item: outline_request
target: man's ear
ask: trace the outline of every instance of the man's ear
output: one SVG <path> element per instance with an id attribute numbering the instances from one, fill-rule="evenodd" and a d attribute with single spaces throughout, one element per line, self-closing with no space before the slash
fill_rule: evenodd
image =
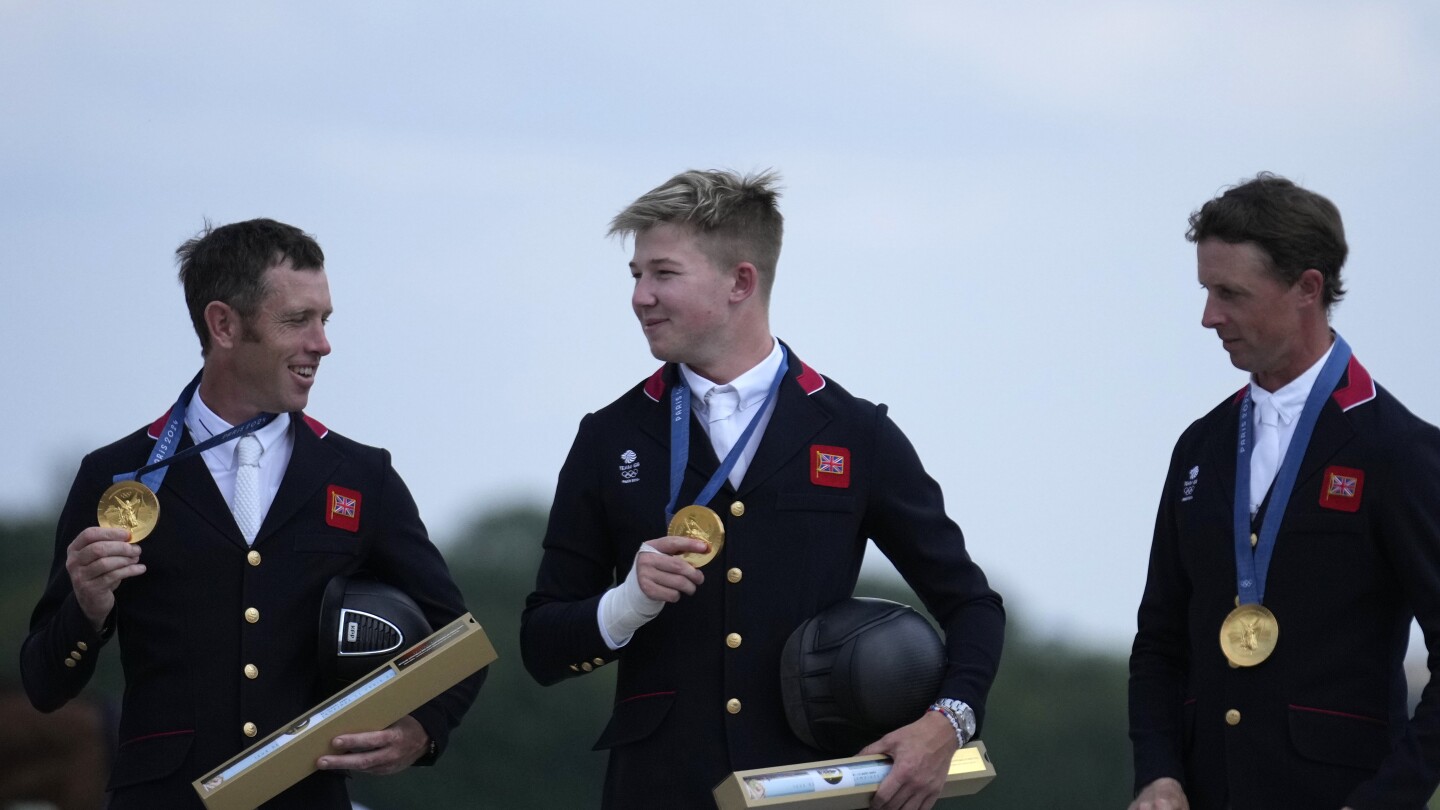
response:
<path id="1" fill-rule="evenodd" d="M 759 271 L 754 265 L 748 262 L 740 262 L 734 267 L 733 275 L 734 280 L 729 297 L 730 304 L 738 303 L 757 293 L 759 289 Z"/>
<path id="2" fill-rule="evenodd" d="M 243 327 L 239 313 L 232 306 L 220 301 L 211 301 L 204 310 L 204 318 L 212 347 L 231 348 L 241 339 Z"/>
<path id="3" fill-rule="evenodd" d="M 1301 296 L 1301 304 L 1308 305 L 1323 302 L 1323 296 L 1325 283 L 1323 274 L 1319 270 L 1312 268 L 1302 272 L 1295 285 Z"/>

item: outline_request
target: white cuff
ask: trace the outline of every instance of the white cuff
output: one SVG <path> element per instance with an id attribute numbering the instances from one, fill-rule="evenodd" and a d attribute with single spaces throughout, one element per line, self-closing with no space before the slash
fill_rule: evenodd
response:
<path id="1" fill-rule="evenodd" d="M 638 582 L 638 565 L 634 565 L 626 579 L 603 595 L 597 609 L 597 619 L 602 638 L 611 650 L 619 649 L 629 643 L 635 632 L 659 614 L 665 603 L 645 596 Z M 636 556 L 645 553 L 662 553 L 647 544 L 641 544 Z"/>

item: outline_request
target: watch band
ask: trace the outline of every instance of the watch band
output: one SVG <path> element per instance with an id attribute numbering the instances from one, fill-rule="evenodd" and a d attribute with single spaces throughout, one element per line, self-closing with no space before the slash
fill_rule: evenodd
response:
<path id="1" fill-rule="evenodd" d="M 973 710 L 963 701 L 947 698 L 939 698 L 929 709 L 940 712 L 950 723 L 956 734 L 957 746 L 962 747 L 975 737 L 976 727 L 976 720 Z"/>

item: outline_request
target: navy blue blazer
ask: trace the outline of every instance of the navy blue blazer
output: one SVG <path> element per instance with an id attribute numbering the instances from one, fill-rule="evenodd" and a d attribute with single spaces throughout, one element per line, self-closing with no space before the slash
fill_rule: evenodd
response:
<path id="1" fill-rule="evenodd" d="M 1001 653 L 1004 617 L 1000 599 L 967 553 L 960 529 L 945 514 L 940 488 L 925 472 L 911 444 L 880 407 L 854 397 L 801 362 L 792 352 L 774 412 L 738 491 L 727 482 L 709 505 L 725 520 L 726 541 L 696 594 L 667 606 L 620 650 L 609 650 L 597 627 L 599 596 L 627 575 L 640 543 L 666 534 L 665 506 L 669 498 L 669 392 L 679 368 L 669 364 L 607 407 L 584 418 L 558 481 L 535 592 L 528 597 L 521 630 L 522 657 L 530 673 L 543 685 L 579 676 L 619 660 L 614 713 L 595 747 L 610 750 L 604 806 L 622 808 L 708 806 L 712 787 L 731 771 L 825 758 L 789 732 L 779 682 L 779 652 L 798 624 L 853 593 L 868 537 L 890 558 L 945 630 L 949 662 L 941 694 L 968 702 L 980 717 Z M 719 465 L 707 434 L 693 421 L 681 504 L 690 504 Z M 829 456 L 826 472 L 818 469 L 819 453 Z"/>
<path id="2" fill-rule="evenodd" d="M 1174 777 L 1184 785 L 1192 808 L 1422 808 L 1440 781 L 1440 684 L 1433 678 L 1411 718 L 1402 664 L 1412 617 L 1418 617 L 1434 662 L 1440 651 L 1440 431 L 1407 411 L 1353 359 L 1319 417 L 1276 540 L 1263 600 L 1279 621 L 1278 646 L 1268 660 L 1251 668 L 1231 668 L 1219 648 L 1220 623 L 1234 607 L 1237 593 L 1232 521 L 1240 395 L 1230 398 L 1188 428 L 1176 445 L 1161 499 L 1130 665 L 1130 721 L 1137 789 L 1160 777 Z"/>
<path id="3" fill-rule="evenodd" d="M 317 422 L 292 413 L 293 454 L 279 490 L 252 547 L 248 548 L 202 457 L 197 455 L 171 465 L 158 494 L 161 511 L 157 527 L 141 546 L 146 573 L 121 583 L 105 633 L 97 633 L 81 612 L 65 569 L 66 548 L 83 528 L 96 525 L 96 503 L 115 475 L 144 466 L 164 419 L 84 458 L 59 521 L 49 582 L 35 610 L 21 655 L 22 677 L 31 700 L 42 712 L 56 709 L 84 688 L 112 631 L 118 641 L 125 683 L 117 756 L 110 781 L 113 808 L 202 807 L 189 783 L 303 712 L 332 691 L 317 681 L 317 634 L 321 595 L 330 578 L 363 569 L 414 597 L 433 626 L 441 626 L 465 612 L 463 601 L 438 550 L 429 540 L 409 490 L 391 466 L 389 453 L 330 432 Z M 440 748 L 475 698 L 484 670 L 412 713 Z M 267 808 L 349 808 L 343 772 L 316 773 L 266 804 Z M 359 494 L 355 521 L 329 519 L 334 487 Z M 246 664 L 259 668 L 255 678 L 246 677 Z M 187 431 L 179 449 L 193 445 Z"/>

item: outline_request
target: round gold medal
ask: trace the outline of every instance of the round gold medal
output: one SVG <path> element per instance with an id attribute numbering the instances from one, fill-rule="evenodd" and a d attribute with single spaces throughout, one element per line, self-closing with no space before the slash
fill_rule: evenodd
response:
<path id="1" fill-rule="evenodd" d="M 1278 621 L 1271 611 L 1259 604 L 1252 603 L 1238 606 L 1230 612 L 1222 623 L 1220 634 L 1220 643 L 1222 651 L 1228 660 L 1237 667 L 1255 666 L 1263 662 L 1273 653 L 1278 641 Z"/>
<path id="2" fill-rule="evenodd" d="M 150 534 L 157 523 L 160 509 L 157 497 L 148 487 L 138 481 L 131 480 L 117 482 L 108 488 L 101 497 L 97 510 L 97 517 L 100 527 L 128 529 L 131 534 L 129 542 L 138 543 Z"/>
<path id="3" fill-rule="evenodd" d="M 688 537 L 699 540 L 707 544 L 709 549 L 706 553 L 688 552 L 679 556 L 697 568 L 702 567 L 715 558 L 724 543 L 724 527 L 718 514 L 707 507 L 699 505 L 691 505 L 677 511 L 669 524 L 668 535 Z"/>

